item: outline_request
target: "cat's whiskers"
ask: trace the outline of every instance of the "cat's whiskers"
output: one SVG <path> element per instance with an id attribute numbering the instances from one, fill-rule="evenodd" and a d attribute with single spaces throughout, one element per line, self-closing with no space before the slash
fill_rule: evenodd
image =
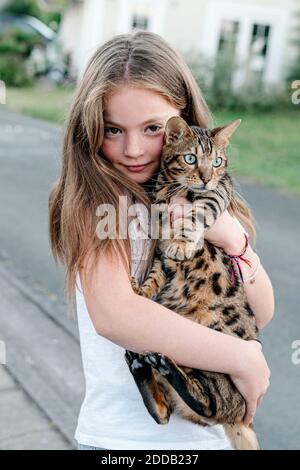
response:
<path id="1" fill-rule="evenodd" d="M 180 184 L 179 188 L 178 186 L 174 188 L 173 187 L 173 191 L 168 191 L 167 196 L 169 198 L 176 196 L 179 196 L 181 192 L 182 193 L 185 189 L 187 189 L 184 185 Z"/>

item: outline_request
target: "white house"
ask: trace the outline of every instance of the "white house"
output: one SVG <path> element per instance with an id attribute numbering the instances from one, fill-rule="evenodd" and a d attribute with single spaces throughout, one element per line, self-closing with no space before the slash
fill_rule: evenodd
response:
<path id="1" fill-rule="evenodd" d="M 161 35 L 174 47 L 183 53 L 193 50 L 213 59 L 229 40 L 234 46 L 234 53 L 239 64 L 247 63 L 251 70 L 260 74 L 265 82 L 276 85 L 282 83 L 287 66 L 292 57 L 293 50 L 290 42 L 294 16 L 298 4 L 297 0 L 72 0 L 65 13 L 60 32 L 61 39 L 66 51 L 70 53 L 73 76 L 81 77 L 89 57 L 98 46 L 116 34 L 129 32 L 136 28 L 152 31 Z M 235 85 L 243 84 L 245 69 L 241 67 L 234 77 Z"/>

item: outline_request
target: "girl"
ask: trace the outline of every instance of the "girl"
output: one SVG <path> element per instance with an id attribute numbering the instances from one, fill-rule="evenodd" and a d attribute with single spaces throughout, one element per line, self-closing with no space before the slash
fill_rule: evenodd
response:
<path id="1" fill-rule="evenodd" d="M 124 348 L 136 352 L 154 351 L 164 353 L 181 365 L 211 371 L 228 373 L 247 402 L 246 424 L 250 424 L 257 408 L 269 384 L 270 373 L 258 342 L 246 341 L 215 331 L 191 321 L 149 299 L 136 295 L 131 288 L 130 275 L 134 273 L 141 279 L 150 267 L 135 263 L 136 257 L 144 259 L 144 252 L 137 240 L 125 238 L 100 238 L 96 231 L 100 204 L 106 203 L 122 214 L 120 196 L 127 195 L 133 200 L 150 208 L 151 194 L 159 168 L 165 124 L 171 116 L 180 115 L 190 124 L 209 127 L 209 110 L 190 71 L 181 58 L 161 37 L 153 33 L 139 31 L 132 34 L 116 36 L 100 47 L 89 62 L 76 94 L 69 117 L 64 142 L 63 163 L 60 178 L 53 188 L 49 197 L 51 243 L 54 256 L 65 264 L 67 271 L 67 294 L 69 307 L 75 289 L 79 331 L 83 365 L 86 382 L 86 394 L 81 408 L 75 435 L 81 449 L 231 449 L 221 425 L 202 427 L 173 415 L 166 426 L 159 426 L 147 412 L 124 358 Z M 253 229 L 250 211 L 239 198 L 235 196 L 235 203 L 217 221 L 205 235 L 206 239 L 230 253 L 240 253 L 244 244 L 244 231 L 239 219 L 249 230 Z M 255 277 L 255 282 L 245 284 L 247 298 L 255 313 L 258 327 L 262 328 L 270 321 L 274 308 L 272 287 L 265 270 L 261 266 Z M 180 216 L 180 206 L 186 201 L 175 197 L 169 210 L 173 210 L 173 224 Z M 246 255 L 249 260 L 257 260 L 253 249 L 249 245 Z M 248 278 L 254 270 L 245 264 L 241 269 Z"/>

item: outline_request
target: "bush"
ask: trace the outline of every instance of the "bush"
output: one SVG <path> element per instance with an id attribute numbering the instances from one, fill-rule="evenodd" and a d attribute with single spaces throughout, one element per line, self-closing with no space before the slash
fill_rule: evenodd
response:
<path id="1" fill-rule="evenodd" d="M 33 78 L 29 72 L 26 61 L 30 54 L 34 46 L 40 43 L 40 39 L 34 34 L 26 34 L 17 29 L 14 29 L 4 35 L 0 36 L 0 80 L 4 81 L 7 86 L 21 86 L 30 84 L 33 80 Z"/>
<path id="2" fill-rule="evenodd" d="M 27 74 L 26 66 L 24 62 L 20 60 L 20 58 L 14 55 L 6 55 L 4 56 L 0 56 L 0 79 L 8 86 L 12 86 L 19 87 L 32 84 L 32 78 Z"/>
<path id="3" fill-rule="evenodd" d="M 42 21 L 55 31 L 58 31 L 62 18 L 62 13 L 58 11 L 50 11 L 48 12 L 43 12 L 41 20 Z"/>
<path id="4" fill-rule="evenodd" d="M 7 13 L 9 13 L 19 15 L 28 15 L 33 16 L 40 19 L 41 15 L 41 11 L 36 1 L 37 0 L 9 0 L 4 6 L 1 11 Z"/>
<path id="5" fill-rule="evenodd" d="M 275 87 L 267 86 L 263 85 L 259 82 L 254 82 L 253 84 L 242 87 L 231 97 L 233 97 L 231 105 L 229 109 L 233 110 L 250 111 L 266 112 L 278 110 L 290 106 L 290 99 L 288 95 L 283 93 Z"/>
<path id="6" fill-rule="evenodd" d="M 62 11 L 42 11 L 39 6 L 37 0 L 9 0 L 2 8 L 0 11 L 6 13 L 17 15 L 27 15 L 32 16 L 38 19 L 46 24 L 53 29 L 57 30 L 62 18 Z M 61 1 L 61 9 L 65 2 Z"/>
<path id="7" fill-rule="evenodd" d="M 235 72 L 242 67 L 235 62 L 231 51 L 220 54 L 216 60 L 209 60 L 193 50 L 185 54 L 185 59 L 191 70 L 210 108 L 215 111 L 218 110 L 257 111 L 266 112 L 281 108 L 290 106 L 290 99 L 288 95 L 283 93 L 280 89 L 266 85 L 258 78 L 248 76 L 243 86 L 236 89 L 233 86 L 233 77 Z"/>

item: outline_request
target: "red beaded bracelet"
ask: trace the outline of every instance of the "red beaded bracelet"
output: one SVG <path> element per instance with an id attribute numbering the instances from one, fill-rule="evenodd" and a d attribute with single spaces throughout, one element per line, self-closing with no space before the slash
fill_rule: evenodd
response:
<path id="1" fill-rule="evenodd" d="M 241 254 L 237 255 L 229 254 L 226 255 L 230 258 L 231 264 L 231 284 L 235 284 L 235 277 L 236 273 L 234 267 L 236 265 L 238 269 L 242 283 L 244 283 L 244 280 L 242 272 L 240 265 L 239 260 L 243 261 L 251 268 L 251 261 L 243 257 L 247 249 L 249 244 L 249 240 L 248 236 L 244 233 L 245 241 L 245 245 L 243 249 Z"/>

